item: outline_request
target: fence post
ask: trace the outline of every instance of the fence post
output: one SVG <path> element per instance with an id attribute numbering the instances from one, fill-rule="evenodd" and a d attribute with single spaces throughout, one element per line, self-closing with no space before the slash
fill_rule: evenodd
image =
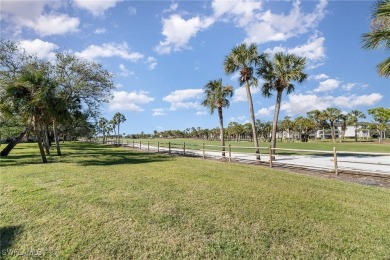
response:
<path id="1" fill-rule="evenodd" d="M 338 169 L 337 156 L 336 147 L 333 147 L 334 164 L 335 175 L 338 175 Z"/>
<path id="2" fill-rule="evenodd" d="M 183 155 L 186 155 L 186 149 L 185 142 L 183 142 Z"/>
<path id="3" fill-rule="evenodd" d="M 149 140 L 147 143 L 147 151 L 149 151 Z"/>
<path id="4" fill-rule="evenodd" d="M 272 147 L 273 146 L 269 145 L 269 159 L 270 167 L 272 168 L 273 167 L 273 163 L 272 156 L 273 155 L 272 151 Z"/>
<path id="5" fill-rule="evenodd" d="M 159 154 L 159 140 L 157 143 L 157 151 Z"/>
<path id="6" fill-rule="evenodd" d="M 141 148 L 141 141 L 139 141 L 139 148 L 141 151 L 142 146 Z"/>
<path id="7" fill-rule="evenodd" d="M 134 150 L 135 146 L 135 141 L 133 139 L 133 143 L 132 147 Z"/>
<path id="8" fill-rule="evenodd" d="M 171 154 L 171 143 L 169 141 L 168 146 L 169 150 L 169 154 Z"/>
<path id="9" fill-rule="evenodd" d="M 229 162 L 231 162 L 231 144 L 229 144 Z"/>
<path id="10" fill-rule="evenodd" d="M 204 160 L 205 158 L 205 143 L 202 143 L 203 157 Z"/>

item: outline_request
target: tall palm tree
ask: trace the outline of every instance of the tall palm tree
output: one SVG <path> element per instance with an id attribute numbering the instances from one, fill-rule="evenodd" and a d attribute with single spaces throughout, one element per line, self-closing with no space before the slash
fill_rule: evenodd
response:
<path id="1" fill-rule="evenodd" d="M 298 83 L 303 83 L 307 79 L 307 75 L 303 71 L 305 67 L 306 59 L 292 54 L 287 54 L 280 52 L 275 54 L 272 61 L 267 54 L 261 55 L 262 62 L 262 66 L 259 67 L 257 71 L 258 76 L 263 78 L 265 82 L 262 87 L 262 95 L 269 98 L 272 94 L 272 90 L 277 92 L 274 114 L 274 118 L 272 131 L 271 144 L 272 148 L 276 148 L 276 136 L 278 119 L 281 103 L 283 91 L 286 90 L 287 94 L 288 94 L 294 91 L 294 85 L 290 82 L 294 81 Z"/>
<path id="2" fill-rule="evenodd" d="M 226 74 L 232 74 L 239 71 L 240 75 L 239 80 L 240 86 L 245 85 L 248 102 L 249 106 L 251 122 L 253 135 L 254 145 L 256 148 L 256 154 L 259 154 L 259 147 L 256 128 L 255 123 L 255 117 L 254 113 L 252 97 L 250 89 L 250 86 L 257 86 L 257 79 L 253 75 L 254 67 L 260 64 L 260 59 L 258 53 L 257 46 L 253 43 L 248 46 L 244 43 L 235 47 L 231 50 L 230 54 L 225 57 L 224 64 L 224 69 Z M 258 155 L 256 159 L 260 160 L 260 155 Z"/>
<path id="3" fill-rule="evenodd" d="M 324 119 L 325 117 L 327 121 L 328 119 L 330 124 L 331 130 L 331 134 L 333 143 L 335 143 L 335 133 L 334 122 L 338 119 L 341 114 L 341 112 L 339 109 L 330 107 L 332 108 L 328 108 L 322 111 L 323 117 Z"/>
<path id="4" fill-rule="evenodd" d="M 126 121 L 126 119 L 124 115 L 119 112 L 118 112 L 116 113 L 115 113 L 113 118 L 113 122 L 115 122 L 114 127 L 114 129 L 116 125 L 117 128 L 117 142 L 119 142 L 120 132 L 120 124 Z M 115 132 L 115 129 L 114 130 Z"/>
<path id="5" fill-rule="evenodd" d="M 348 121 L 354 124 L 355 130 L 355 140 L 357 143 L 357 135 L 358 119 L 361 118 L 366 118 L 365 114 L 362 112 L 358 110 L 353 110 L 347 115 L 349 119 Z"/>
<path id="6" fill-rule="evenodd" d="M 222 150 L 222 156 L 225 157 L 225 140 L 223 122 L 223 108 L 228 108 L 230 104 L 228 98 L 233 96 L 233 86 L 223 86 L 222 79 L 218 80 L 212 80 L 207 83 L 204 88 L 204 92 L 206 96 L 202 103 L 202 105 L 209 108 L 210 114 L 213 114 L 215 109 L 217 109 L 219 118 L 220 128 L 220 135 Z"/>
<path id="7" fill-rule="evenodd" d="M 102 141 L 104 145 L 106 142 L 106 133 L 108 129 L 107 130 L 108 124 L 108 120 L 106 118 L 102 117 L 100 119 L 99 117 L 98 125 L 101 131 L 102 131 L 103 137 L 103 141 Z"/>
<path id="8" fill-rule="evenodd" d="M 377 49 L 382 48 L 386 49 L 390 52 L 390 0 L 380 0 L 375 3 L 373 10 L 373 17 L 372 21 L 371 32 L 363 34 L 362 38 L 363 44 L 363 48 L 368 49 Z M 377 65 L 377 69 L 380 76 L 390 77 L 390 57 L 384 60 L 384 61 Z"/>

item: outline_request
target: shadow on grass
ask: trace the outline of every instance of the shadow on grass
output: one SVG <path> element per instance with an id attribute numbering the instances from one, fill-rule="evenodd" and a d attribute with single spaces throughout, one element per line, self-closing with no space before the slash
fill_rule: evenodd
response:
<path id="1" fill-rule="evenodd" d="M 47 156 L 49 164 L 62 163 L 76 163 L 83 166 L 96 165 L 103 165 L 134 164 L 148 163 L 172 160 L 173 158 L 169 156 L 158 154 L 126 150 L 112 146 L 77 142 L 73 143 L 67 143 L 62 152 L 62 156 L 57 156 L 54 150 L 51 155 Z M 42 160 L 39 154 L 17 154 L 11 154 L 6 157 L 0 157 L 0 166 L 20 166 L 36 164 L 42 164 Z"/>
<path id="2" fill-rule="evenodd" d="M 12 245 L 16 237 L 20 234 L 22 230 L 22 226 L 6 226 L 4 227 L 0 227 L 0 251 L 2 255 L 7 253 L 9 249 Z"/>
<path id="3" fill-rule="evenodd" d="M 169 156 L 159 154 L 155 154 L 138 152 L 122 152 L 115 151 L 108 153 L 88 153 L 89 157 L 86 159 L 76 162 L 80 165 L 85 166 L 96 165 L 107 166 L 123 164 L 137 164 L 157 162 L 172 160 L 173 158 Z M 72 156 L 77 156 L 76 154 Z"/>

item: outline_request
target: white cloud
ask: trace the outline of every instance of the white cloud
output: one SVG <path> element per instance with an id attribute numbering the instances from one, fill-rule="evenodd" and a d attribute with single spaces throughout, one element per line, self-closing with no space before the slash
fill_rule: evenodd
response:
<path id="1" fill-rule="evenodd" d="M 129 77 L 127 76 L 132 75 L 136 74 L 132 71 L 127 70 L 125 66 L 122 63 L 121 65 L 120 63 L 119 68 L 121 72 L 118 74 L 125 77 Z"/>
<path id="2" fill-rule="evenodd" d="M 330 77 L 325 74 L 317 74 L 319 75 L 315 75 L 311 77 L 314 78 L 316 80 L 328 79 Z"/>
<path id="3" fill-rule="evenodd" d="M 382 99 L 383 95 L 376 93 L 365 95 L 360 95 L 329 96 L 331 95 L 324 96 L 320 96 L 312 94 L 304 95 L 306 94 L 291 94 L 287 96 L 289 100 L 283 103 L 280 109 L 290 115 L 302 115 L 309 111 L 317 109 L 319 110 L 323 110 L 329 107 L 333 107 L 346 108 L 351 109 L 360 106 L 370 106 L 374 105 Z"/>
<path id="4" fill-rule="evenodd" d="M 118 1 L 119 0 L 73 0 L 74 4 L 78 7 L 86 10 L 93 14 L 95 16 L 99 16 L 103 15 L 106 10 L 115 6 Z"/>
<path id="5" fill-rule="evenodd" d="M 357 96 L 359 95 L 343 96 L 341 96 L 335 97 L 334 104 L 341 107 L 351 108 L 359 106 L 371 106 L 380 101 L 383 97 L 384 96 L 378 93 L 371 93 L 373 94 Z"/>
<path id="6" fill-rule="evenodd" d="M 272 114 L 274 110 L 274 106 L 271 106 L 267 108 L 263 108 L 259 109 L 255 115 L 256 116 L 268 116 L 272 115 Z"/>
<path id="7" fill-rule="evenodd" d="M 71 17 L 66 14 L 61 14 L 54 11 L 60 7 L 61 7 L 61 3 L 54 1 L 41 0 L 43 1 L 2 1 L 1 3 L 0 20 L 6 23 L 2 23 L 3 28 L 6 27 L 6 30 L 12 31 L 16 35 L 21 34 L 23 27 L 34 31 L 41 36 L 45 36 L 63 34 L 72 32 L 76 32 L 80 22 L 79 18 Z M 48 6 L 52 11 L 51 13 L 45 13 L 45 7 Z"/>
<path id="8" fill-rule="evenodd" d="M 241 102 L 249 100 L 247 98 L 246 88 L 244 87 L 240 87 L 234 90 L 234 94 L 232 100 L 234 102 Z M 252 95 L 260 92 L 260 87 L 250 87 L 251 93 Z"/>
<path id="9" fill-rule="evenodd" d="M 319 83 L 319 87 L 315 89 L 314 88 L 314 92 L 325 92 L 333 90 L 339 87 L 341 82 L 339 80 L 333 79 L 326 79 L 326 80 Z"/>
<path id="10" fill-rule="evenodd" d="M 302 12 L 300 5 L 300 1 L 295 1 L 292 8 L 288 14 L 275 14 L 268 10 L 264 12 L 255 14 L 252 21 L 246 25 L 242 26 L 238 25 L 246 31 L 247 35 L 245 42 L 253 42 L 258 44 L 273 41 L 284 41 L 290 38 L 306 33 L 317 26 L 319 21 L 322 20 L 325 15 L 325 8 L 327 5 L 327 0 L 321 0 L 316 6 L 313 12 L 307 13 Z"/>
<path id="11" fill-rule="evenodd" d="M 158 109 L 153 109 L 153 114 L 151 115 L 155 116 L 159 116 L 166 115 L 165 110 L 161 108 L 156 108 Z"/>
<path id="12" fill-rule="evenodd" d="M 250 122 L 247 116 L 243 115 L 245 116 L 230 117 L 229 120 L 229 122 L 238 122 L 245 123 Z"/>
<path id="13" fill-rule="evenodd" d="M 272 49 L 266 49 L 265 52 L 273 54 L 279 52 L 285 52 L 294 54 L 302 57 L 306 57 L 308 61 L 307 67 L 310 69 L 315 68 L 323 64 L 323 62 L 326 57 L 324 44 L 325 38 L 323 37 L 315 38 L 317 37 L 311 37 L 306 44 L 297 46 L 293 48 L 288 48 L 280 46 L 277 46 Z"/>
<path id="14" fill-rule="evenodd" d="M 212 6 L 214 13 L 215 17 L 227 21 L 231 19 L 240 27 L 245 27 L 249 23 L 253 21 L 255 12 L 261 10 L 262 4 L 260 1 L 235 1 L 217 0 L 212 1 Z"/>
<path id="15" fill-rule="evenodd" d="M 144 56 L 143 54 L 136 52 L 130 52 L 127 43 L 120 44 L 110 43 L 106 43 L 100 46 L 94 45 L 92 45 L 88 46 L 87 48 L 80 52 L 76 52 L 76 55 L 80 56 L 80 57 L 93 60 L 94 59 L 101 57 L 105 58 L 112 57 L 118 57 L 129 60 L 133 62 L 135 62 L 143 58 Z"/>
<path id="16" fill-rule="evenodd" d="M 207 28 L 214 22 L 211 18 L 201 18 L 197 16 L 187 20 L 183 19 L 180 15 L 175 14 L 167 18 L 163 18 L 163 28 L 162 33 L 166 40 L 160 42 L 154 49 L 157 53 L 162 54 L 168 54 L 172 51 L 179 51 L 184 48 L 188 48 L 188 43 L 191 38 L 195 36 L 198 32 Z"/>
<path id="17" fill-rule="evenodd" d="M 197 110 L 196 115 L 201 116 L 209 114 L 205 111 L 198 111 Z"/>
<path id="18" fill-rule="evenodd" d="M 172 92 L 167 96 L 166 96 L 162 99 L 170 104 L 170 110 L 176 110 L 180 108 L 190 108 L 201 109 L 202 107 L 199 102 L 193 101 L 201 98 L 203 93 L 203 89 L 186 89 L 182 90 L 176 90 Z"/>
<path id="19" fill-rule="evenodd" d="M 157 62 L 156 58 L 150 56 L 146 59 L 145 63 L 149 66 L 147 67 L 151 70 L 154 70 L 157 65 Z"/>
<path id="20" fill-rule="evenodd" d="M 113 94 L 113 98 L 109 103 L 109 110 L 111 111 L 115 110 L 119 111 L 128 110 L 134 112 L 140 112 L 145 111 L 138 105 L 141 104 L 146 104 L 154 101 L 155 99 L 153 97 L 147 96 L 148 92 L 141 91 L 137 92 L 135 91 L 131 92 L 119 91 L 114 91 Z"/>
<path id="21" fill-rule="evenodd" d="M 358 85 L 355 83 L 347 83 L 343 85 L 342 84 L 342 88 L 345 90 L 349 91 L 356 87 Z"/>
<path id="22" fill-rule="evenodd" d="M 170 7 L 168 9 L 164 9 L 163 12 L 163 13 L 167 13 L 176 11 L 178 7 L 178 4 L 176 3 L 171 3 Z"/>
<path id="23" fill-rule="evenodd" d="M 47 36 L 51 35 L 64 34 L 70 32 L 76 32 L 80 22 L 78 18 L 70 17 L 65 14 L 60 15 L 49 15 L 45 16 L 41 15 L 36 20 L 32 21 L 25 21 L 24 25 L 32 29 L 37 33 L 42 36 Z"/>
<path id="24" fill-rule="evenodd" d="M 34 54 L 39 58 L 41 59 L 45 59 L 49 60 L 55 58 L 55 52 L 53 52 L 59 48 L 56 44 L 55 44 L 48 42 L 43 41 L 39 39 L 34 39 L 36 40 L 24 40 L 19 42 L 21 46 L 27 53 Z"/>
<path id="25" fill-rule="evenodd" d="M 105 28 L 96 28 L 94 32 L 96 34 L 105 34 L 107 32 Z"/>

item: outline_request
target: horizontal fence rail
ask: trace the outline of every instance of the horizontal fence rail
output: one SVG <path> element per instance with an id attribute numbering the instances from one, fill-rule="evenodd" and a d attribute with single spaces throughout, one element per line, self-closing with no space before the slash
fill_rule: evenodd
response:
<path id="1" fill-rule="evenodd" d="M 287 148 L 257 147 L 233 146 L 229 144 L 224 146 L 208 144 L 203 143 L 199 144 L 182 142 L 140 141 L 128 141 L 118 143 L 112 142 L 106 142 L 109 144 L 121 145 L 135 149 L 139 149 L 154 152 L 173 154 L 180 154 L 188 156 L 196 156 L 204 158 L 209 158 L 222 159 L 229 162 L 234 161 L 250 163 L 258 163 L 268 165 L 271 167 L 280 166 L 300 167 L 305 168 L 332 171 L 337 175 L 340 171 L 345 171 L 359 173 L 378 174 L 390 177 L 390 153 L 376 153 L 345 151 L 337 151 L 334 146 L 332 151 L 320 150 L 295 149 Z M 254 152 L 259 149 L 259 153 Z"/>

